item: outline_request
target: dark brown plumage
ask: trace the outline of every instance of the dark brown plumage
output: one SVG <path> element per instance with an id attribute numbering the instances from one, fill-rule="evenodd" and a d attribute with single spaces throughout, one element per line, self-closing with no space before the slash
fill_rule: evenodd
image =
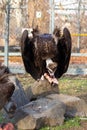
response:
<path id="1" fill-rule="evenodd" d="M 41 78 L 42 75 L 44 75 L 44 73 L 48 73 L 48 69 L 49 65 L 49 63 L 47 67 L 46 60 L 50 58 L 55 64 L 56 62 L 56 69 L 54 68 L 52 69 L 55 69 L 54 74 L 56 78 L 59 78 L 67 71 L 70 59 L 71 51 L 71 36 L 69 30 L 66 28 L 64 28 L 63 33 L 63 35 L 61 35 L 60 31 L 61 30 L 56 27 L 52 35 L 50 34 L 44 34 L 33 35 L 33 38 L 29 38 L 28 36 L 28 32 L 26 29 L 23 33 L 21 39 L 21 49 L 22 57 L 26 71 L 31 74 L 32 77 L 37 80 L 37 79 Z M 32 33 L 34 34 L 34 32 Z"/>
<path id="2" fill-rule="evenodd" d="M 2 106 L 3 108 L 7 101 L 8 102 L 9 101 L 11 96 L 12 96 L 13 93 L 15 88 L 14 84 L 10 82 L 9 81 L 8 76 L 9 78 L 9 71 L 7 67 L 0 65 L 0 109 L 2 109 Z"/>

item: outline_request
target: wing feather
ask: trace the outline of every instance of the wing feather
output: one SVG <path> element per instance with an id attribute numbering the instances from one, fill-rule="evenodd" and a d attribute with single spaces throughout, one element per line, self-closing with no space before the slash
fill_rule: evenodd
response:
<path id="1" fill-rule="evenodd" d="M 70 33 L 68 29 L 66 28 L 64 28 L 62 37 L 60 38 L 57 46 L 58 50 L 58 53 L 56 57 L 57 61 L 56 61 L 58 64 L 57 71 L 56 69 L 55 75 L 58 79 L 59 78 L 67 71 L 69 64 L 71 54 L 71 50 L 72 42 Z"/>
<path id="2" fill-rule="evenodd" d="M 42 68 L 40 66 L 36 66 L 35 63 L 34 51 L 33 50 L 34 46 L 33 42 L 34 43 L 33 39 L 29 38 L 28 36 L 28 32 L 29 31 L 25 30 L 22 35 L 21 40 L 21 45 L 20 43 L 21 49 L 22 57 L 26 72 L 30 73 L 33 78 L 36 79 L 40 78 L 42 74 Z"/>

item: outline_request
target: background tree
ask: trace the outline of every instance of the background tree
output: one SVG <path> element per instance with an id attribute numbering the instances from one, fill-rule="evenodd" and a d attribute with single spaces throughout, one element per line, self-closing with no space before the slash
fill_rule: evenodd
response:
<path id="1" fill-rule="evenodd" d="M 29 25 L 30 27 L 34 27 L 38 25 L 42 33 L 43 32 L 45 33 L 49 32 L 49 23 L 50 17 L 48 12 L 49 8 L 49 1 L 47 0 L 29 0 L 28 4 L 28 8 L 29 20 Z M 41 17 L 37 16 L 39 15 L 40 12 Z"/>

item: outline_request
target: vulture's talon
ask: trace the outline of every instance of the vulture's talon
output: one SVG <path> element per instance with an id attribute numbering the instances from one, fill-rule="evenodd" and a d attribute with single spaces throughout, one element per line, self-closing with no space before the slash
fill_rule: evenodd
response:
<path id="1" fill-rule="evenodd" d="M 59 85 L 57 84 L 52 82 L 51 85 L 53 87 L 55 87 Z"/>

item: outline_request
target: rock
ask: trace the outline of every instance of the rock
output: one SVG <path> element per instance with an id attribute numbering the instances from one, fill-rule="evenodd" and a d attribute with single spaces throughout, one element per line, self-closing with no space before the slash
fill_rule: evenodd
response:
<path id="1" fill-rule="evenodd" d="M 48 95 L 47 98 L 55 99 L 60 101 L 64 103 L 66 107 L 66 109 L 65 116 L 70 117 L 77 117 L 75 116 L 83 117 L 87 117 L 87 105 L 85 101 L 77 97 L 73 96 L 72 96 L 61 94 L 57 95 L 59 94 L 50 94 L 52 95 Z"/>
<path id="2" fill-rule="evenodd" d="M 15 89 L 13 94 L 11 98 L 12 100 L 13 101 L 14 101 L 17 106 L 17 109 L 22 106 L 23 106 L 28 103 L 29 103 L 29 101 L 22 86 L 19 80 L 14 76 L 10 76 L 9 79 L 15 86 Z"/>
<path id="3" fill-rule="evenodd" d="M 28 130 L 26 129 L 30 130 L 34 130 L 38 129 L 37 130 L 42 127 L 45 126 L 54 126 L 63 124 L 64 120 L 65 109 L 66 109 L 65 105 L 57 99 L 58 100 L 53 99 L 53 100 L 49 98 L 39 98 L 41 99 L 37 99 L 36 101 L 33 101 L 26 105 L 18 109 L 16 112 L 13 120 L 16 121 L 17 129 Z"/>
<path id="4" fill-rule="evenodd" d="M 29 94 L 28 93 L 28 98 L 30 102 L 27 104 L 17 109 L 13 119 L 15 122 L 17 126 L 17 129 L 27 130 L 37 130 L 42 127 L 47 126 L 54 126 L 63 124 L 65 116 L 66 117 L 77 117 L 75 116 L 83 117 L 87 116 L 87 104 L 81 99 L 77 97 L 61 94 L 59 94 L 58 86 L 54 87 L 51 86 L 47 81 L 48 80 L 36 81 L 33 86 L 28 89 L 27 91 Z"/>
<path id="5" fill-rule="evenodd" d="M 53 93 L 59 94 L 59 89 L 57 85 L 55 87 L 51 86 L 51 85 L 48 81 L 44 79 L 45 80 L 42 80 L 34 82 L 34 84 L 32 86 L 28 87 L 27 91 L 26 89 L 27 96 L 30 101 L 33 100 L 37 99 L 38 98 L 43 97 L 50 94 L 55 94 Z"/>

